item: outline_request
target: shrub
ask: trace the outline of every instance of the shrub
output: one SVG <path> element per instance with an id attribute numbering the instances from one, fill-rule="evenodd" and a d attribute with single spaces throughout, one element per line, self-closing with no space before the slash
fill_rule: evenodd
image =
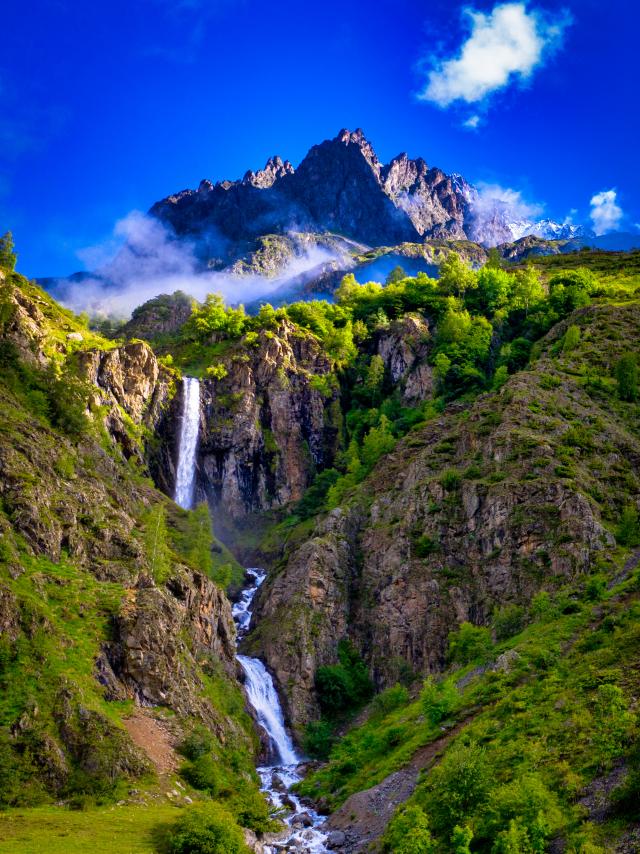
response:
<path id="1" fill-rule="evenodd" d="M 204 755 L 212 752 L 215 744 L 215 739 L 211 732 L 199 723 L 184 739 L 178 748 L 180 753 L 188 759 L 195 760 Z"/>
<path id="2" fill-rule="evenodd" d="M 373 702 L 373 705 L 376 712 L 386 715 L 392 711 L 405 705 L 409 702 L 409 693 L 406 687 L 399 684 L 395 684 L 376 696 Z"/>
<path id="3" fill-rule="evenodd" d="M 603 684 L 598 686 L 595 702 L 594 713 L 595 732 L 594 745 L 600 758 L 600 768 L 610 767 L 612 761 L 622 753 L 629 737 L 635 719 L 633 714 L 628 711 L 628 702 L 621 688 L 612 684 Z"/>
<path id="4" fill-rule="evenodd" d="M 637 509 L 634 505 L 630 504 L 623 509 L 617 531 L 617 539 L 620 544 L 631 547 L 636 546 L 640 544 L 640 522 Z"/>
<path id="5" fill-rule="evenodd" d="M 348 640 L 342 640 L 338 645 L 338 652 L 339 664 L 323 666 L 316 671 L 315 684 L 321 709 L 329 715 L 339 714 L 357 707 L 370 698 L 373 692 L 373 686 L 364 663 L 357 652 Z"/>
<path id="6" fill-rule="evenodd" d="M 489 770 L 483 749 L 474 744 L 463 744 L 458 742 L 453 745 L 445 755 L 441 763 L 431 770 L 423 791 L 421 804 L 431 819 L 435 830 L 449 835 L 453 827 L 465 824 L 477 808 L 486 801 L 489 788 Z"/>
<path id="7" fill-rule="evenodd" d="M 636 356 L 632 353 L 626 353 L 617 362 L 615 368 L 615 376 L 618 386 L 618 393 L 621 400 L 629 402 L 635 401 L 638 396 L 638 365 Z"/>
<path id="8" fill-rule="evenodd" d="M 225 378 L 228 374 L 228 370 L 223 363 L 217 363 L 210 366 L 206 370 L 206 376 L 211 379 L 220 380 Z"/>
<path id="9" fill-rule="evenodd" d="M 324 720 L 310 722 L 307 724 L 303 742 L 304 750 L 310 757 L 318 759 L 327 759 L 331 750 L 333 743 L 333 731 L 331 725 Z"/>
<path id="10" fill-rule="evenodd" d="M 245 843 L 242 831 L 230 813 L 219 805 L 212 803 L 205 806 L 191 809 L 179 818 L 169 836 L 168 851 L 172 854 L 249 854 L 249 849 Z"/>
<path id="11" fill-rule="evenodd" d="M 416 540 L 414 542 L 414 552 L 417 557 L 421 558 L 425 558 L 437 551 L 439 548 L 438 542 L 426 534 L 421 536 Z"/>
<path id="12" fill-rule="evenodd" d="M 454 470 L 448 470 L 443 473 L 440 479 L 440 483 L 446 491 L 452 491 L 458 488 L 461 482 L 461 477 L 460 473 Z"/>
<path id="13" fill-rule="evenodd" d="M 522 607 L 513 604 L 505 606 L 498 611 L 494 619 L 494 628 L 497 641 L 509 638 L 519 633 L 524 628 L 524 611 Z"/>
<path id="14" fill-rule="evenodd" d="M 565 333 L 563 341 L 563 352 L 571 352 L 579 343 L 581 335 L 580 328 L 576 325 L 570 325 Z"/>
<path id="15" fill-rule="evenodd" d="M 428 820 L 423 810 L 418 805 L 410 805 L 401 809 L 394 817 L 388 827 L 383 839 L 384 849 L 393 854 L 429 854 L 436 851 L 436 845 L 429 830 Z"/>
<path id="16" fill-rule="evenodd" d="M 435 725 L 448 716 L 457 707 L 459 700 L 459 694 L 452 680 L 447 680 L 438 684 L 430 676 L 424 683 L 420 698 L 423 711 L 430 723 Z"/>
<path id="17" fill-rule="evenodd" d="M 463 622 L 458 630 L 449 634 L 449 645 L 448 656 L 451 661 L 464 665 L 477 659 L 481 661 L 486 660 L 493 646 L 490 633 L 487 628 L 475 626 L 468 622 Z"/>
<path id="18" fill-rule="evenodd" d="M 225 787 L 224 777 L 219 764 L 209 752 L 198 756 L 193 760 L 186 763 L 181 769 L 181 773 L 185 780 L 197 789 L 207 791 L 213 796 L 220 795 Z"/>

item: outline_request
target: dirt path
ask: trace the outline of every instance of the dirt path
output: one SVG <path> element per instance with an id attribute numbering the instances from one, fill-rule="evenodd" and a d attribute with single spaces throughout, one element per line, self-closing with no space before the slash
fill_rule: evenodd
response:
<path id="1" fill-rule="evenodd" d="M 133 742 L 144 752 L 154 766 L 159 776 L 161 776 L 175 772 L 179 765 L 179 759 L 173 746 L 173 738 L 168 727 L 162 722 L 152 717 L 150 713 L 142 709 L 137 709 L 132 716 L 123 721 L 124 725 Z"/>
<path id="2" fill-rule="evenodd" d="M 344 844 L 335 849 L 346 854 L 355 854 L 369 850 L 371 845 L 382 836 L 396 808 L 410 797 L 416 787 L 421 771 L 434 765 L 449 741 L 469 722 L 469 717 L 453 727 L 439 738 L 421 748 L 416 752 L 407 766 L 391 774 L 374 787 L 351 795 L 340 808 L 330 816 L 324 828 L 330 831 L 341 831 L 345 836 Z"/>

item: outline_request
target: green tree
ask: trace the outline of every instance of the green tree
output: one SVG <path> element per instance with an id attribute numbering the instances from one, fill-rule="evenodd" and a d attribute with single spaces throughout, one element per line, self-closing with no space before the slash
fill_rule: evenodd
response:
<path id="1" fill-rule="evenodd" d="M 623 401 L 632 402 L 636 400 L 638 396 L 638 363 L 636 355 L 632 353 L 625 353 L 617 362 L 615 368 L 615 375 L 618 385 L 618 392 L 619 396 Z"/>
<path id="2" fill-rule="evenodd" d="M 390 452 L 394 448 L 396 441 L 391 432 L 390 422 L 386 416 L 382 415 L 378 426 L 374 427 L 368 432 L 363 441 L 361 453 L 361 460 L 366 469 L 370 470 L 383 455 Z"/>
<path id="3" fill-rule="evenodd" d="M 463 826 L 456 825 L 453 831 L 452 838 L 453 854 L 471 854 L 470 848 L 470 844 L 473 838 L 473 832 L 467 825 Z"/>
<path id="4" fill-rule="evenodd" d="M 374 354 L 368 367 L 365 382 L 365 388 L 369 396 L 371 403 L 376 407 L 379 403 L 381 398 L 385 375 L 385 368 L 384 361 L 380 355 Z"/>
<path id="5" fill-rule="evenodd" d="M 484 627 L 475 626 L 468 622 L 463 622 L 457 631 L 449 633 L 449 658 L 453 661 L 464 665 L 477 659 L 483 661 L 487 658 L 493 646 L 489 630 Z"/>
<path id="6" fill-rule="evenodd" d="M 623 509 L 617 531 L 617 541 L 623 545 L 630 547 L 634 547 L 640 544 L 640 521 L 638 511 L 635 505 L 629 504 Z"/>
<path id="7" fill-rule="evenodd" d="M 490 785 L 490 774 L 484 750 L 474 743 L 468 744 L 456 742 L 447 752 L 440 764 L 431 770 L 425 784 L 421 805 L 431 820 L 435 830 L 448 836 L 454 826 L 466 824 L 477 808 L 486 802 Z"/>
<path id="8" fill-rule="evenodd" d="M 429 854 L 436 851 L 436 845 L 431 835 L 427 817 L 422 809 L 416 805 L 410 805 L 403 808 L 397 813 L 390 823 L 384 837 L 384 844 L 385 850 L 394 854 Z"/>
<path id="9" fill-rule="evenodd" d="M 446 680 L 437 684 L 432 677 L 428 677 L 424 682 L 420 697 L 423 712 L 431 724 L 438 724 L 455 710 L 459 703 L 460 696 L 452 680 Z"/>
<path id="10" fill-rule="evenodd" d="M 7 230 L 0 238 L 0 266 L 13 273 L 17 261 L 17 257 L 14 251 L 14 243 L 12 233 Z"/>
<path id="11" fill-rule="evenodd" d="M 386 278 L 386 284 L 389 285 L 402 281 L 407 275 L 403 267 L 398 265 L 389 272 Z"/>
<path id="12" fill-rule="evenodd" d="M 581 335 L 580 328 L 576 325 L 570 325 L 565 333 L 563 341 L 563 353 L 571 352 L 579 343 Z"/>
<path id="13" fill-rule="evenodd" d="M 171 554 L 168 543 L 168 534 L 166 524 L 166 512 L 164 506 L 159 503 L 149 508 L 144 517 L 144 541 L 148 565 L 152 576 L 157 583 L 164 583 L 169 573 L 171 565 Z"/>
<path id="14" fill-rule="evenodd" d="M 512 293 L 511 305 L 516 309 L 523 310 L 526 316 L 531 308 L 540 302 L 544 299 L 545 293 L 539 274 L 532 266 L 527 266 L 524 271 L 517 274 L 515 280 Z"/>
<path id="15" fill-rule="evenodd" d="M 201 502 L 194 510 L 189 513 L 188 522 L 188 557 L 191 564 L 204 574 L 211 576 L 213 572 L 213 564 L 212 551 L 213 539 L 209 509 L 206 502 Z"/>
<path id="16" fill-rule="evenodd" d="M 443 262 L 440 267 L 439 272 L 439 290 L 446 295 L 460 296 L 469 290 L 477 286 L 477 280 L 476 273 L 462 259 L 459 254 L 455 252 L 451 252 Z"/>
<path id="17" fill-rule="evenodd" d="M 629 704 L 621 688 L 612 684 L 603 684 L 598 687 L 595 700 L 594 712 L 595 732 L 594 745 L 600 758 L 600 768 L 606 768 L 610 767 L 614 759 L 621 755 L 630 736 L 632 726 L 635 720 L 634 716 L 628 709 Z"/>

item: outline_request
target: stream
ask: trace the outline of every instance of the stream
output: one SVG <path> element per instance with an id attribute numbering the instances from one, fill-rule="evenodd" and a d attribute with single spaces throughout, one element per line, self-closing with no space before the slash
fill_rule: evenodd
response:
<path id="1" fill-rule="evenodd" d="M 325 845 L 327 835 L 319 829 L 325 819 L 311 809 L 305 807 L 290 789 L 294 784 L 302 779 L 299 769 L 304 760 L 298 753 L 286 728 L 282 709 L 272 677 L 259 659 L 238 654 L 237 659 L 245 674 L 245 691 L 256 718 L 268 738 L 270 763 L 257 768 L 262 789 L 275 810 L 279 811 L 288 828 L 277 841 L 264 845 L 264 854 L 276 854 L 280 852 L 294 852 L 298 854 L 322 854 L 328 850 Z M 192 509 L 195 488 L 196 460 L 200 420 L 200 385 L 198 379 L 185 377 L 184 382 L 174 501 L 186 509 Z M 253 600 L 266 575 L 265 569 L 247 568 L 246 573 L 247 585 L 231 610 L 237 629 L 237 642 L 240 643 L 247 633 L 251 622 Z"/>

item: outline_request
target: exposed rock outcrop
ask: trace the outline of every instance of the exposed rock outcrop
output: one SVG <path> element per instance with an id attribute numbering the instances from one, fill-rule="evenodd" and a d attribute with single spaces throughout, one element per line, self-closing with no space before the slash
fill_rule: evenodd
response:
<path id="1" fill-rule="evenodd" d="M 433 371 L 427 360 L 430 352 L 431 334 L 429 324 L 425 317 L 417 314 L 407 314 L 379 333 L 376 348 L 384 363 L 393 385 L 401 385 L 403 402 L 408 406 L 414 406 L 432 395 L 434 387 Z"/>
<path id="2" fill-rule="evenodd" d="M 293 550 L 281 568 L 262 586 L 255 609 L 255 631 L 247 642 L 266 659 L 286 696 L 288 713 L 295 724 L 302 724 L 317 712 L 312 679 L 318 666 L 335 661 L 338 640 L 347 635 L 361 651 L 379 689 L 392 684 L 403 674 L 437 672 L 444 666 L 448 633 L 464 621 L 488 625 L 494 609 L 508 603 L 526 604 L 541 587 L 552 588 L 589 573 L 614 540 L 601 519 L 602 505 L 615 507 L 616 484 L 601 482 L 598 456 L 607 453 L 640 469 L 640 448 L 625 431 L 619 431 L 608 413 L 599 413 L 584 387 L 562 372 L 552 382 L 544 379 L 558 369 L 546 350 L 532 371 L 517 373 L 499 393 L 480 397 L 467 412 L 459 403 L 417 432 L 410 433 L 374 470 L 350 502 L 320 521 L 310 539 Z M 568 478 L 561 464 L 563 441 L 575 420 L 598 423 L 597 444 Z M 589 323 L 594 338 L 618 320 L 609 315 L 628 310 L 608 307 L 583 310 L 580 323 Z M 391 370 L 400 376 L 405 362 L 388 341 L 383 346 Z M 565 323 L 550 334 L 548 348 L 564 334 Z M 629 309 L 624 321 L 637 322 L 637 316 Z M 597 486 L 600 504 L 589 496 Z"/>
<path id="3" fill-rule="evenodd" d="M 228 374 L 220 380 L 207 379 L 202 382 L 203 425 L 198 455 L 199 467 L 198 491 L 207 497 L 212 507 L 216 532 L 224 538 L 232 535 L 236 523 L 252 513 L 277 507 L 300 498 L 316 470 L 331 461 L 336 448 L 340 416 L 337 387 L 332 382 L 332 364 L 313 335 L 299 331 L 289 321 L 282 321 L 274 331 L 262 331 L 254 345 L 241 347 L 223 360 Z"/>

